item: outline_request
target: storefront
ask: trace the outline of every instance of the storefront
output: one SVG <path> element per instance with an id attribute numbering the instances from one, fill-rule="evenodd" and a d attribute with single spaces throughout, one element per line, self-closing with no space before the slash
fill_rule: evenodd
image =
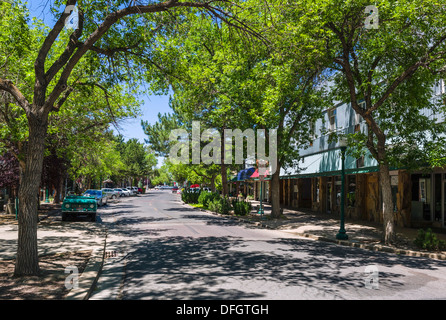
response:
<path id="1" fill-rule="evenodd" d="M 428 174 L 420 172 L 411 173 L 411 178 L 412 208 L 411 217 L 413 224 L 421 226 L 430 225 L 433 227 L 446 227 L 446 171 L 438 169 L 433 172 Z"/>

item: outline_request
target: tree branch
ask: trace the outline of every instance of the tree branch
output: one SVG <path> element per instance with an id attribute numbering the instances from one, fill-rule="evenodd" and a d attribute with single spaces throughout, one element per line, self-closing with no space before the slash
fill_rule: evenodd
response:
<path id="1" fill-rule="evenodd" d="M 0 78 L 0 90 L 6 91 L 12 95 L 19 105 L 21 107 L 28 113 L 30 109 L 30 105 L 28 101 L 18 88 L 14 85 L 12 81 L 8 80 L 5 80 Z"/>
<path id="2" fill-rule="evenodd" d="M 82 11 L 79 11 L 79 17 L 78 28 L 70 36 L 69 41 L 64 51 L 48 70 L 45 75 L 45 83 L 49 83 L 57 73 L 67 62 L 75 50 L 79 45 L 78 39 L 81 37 L 83 30 L 84 15 Z"/>
<path id="3" fill-rule="evenodd" d="M 127 7 L 115 12 L 108 14 L 98 28 L 89 35 L 83 44 L 78 45 L 77 49 L 67 62 L 55 87 L 46 100 L 44 108 L 51 108 L 62 92 L 66 90 L 67 86 L 67 81 L 73 69 L 86 52 L 91 49 L 98 40 L 109 30 L 112 25 L 122 18 L 133 14 L 152 13 L 166 11 L 172 8 L 179 7 L 202 8 L 210 11 L 216 14 L 219 18 L 224 19 L 221 15 L 216 13 L 217 8 L 209 6 L 212 1 L 202 3 L 198 2 L 179 2 L 179 0 L 171 0 L 161 3 L 146 5 L 138 5 Z M 67 15 L 63 14 L 54 27 L 44 44 L 46 49 L 39 52 L 39 56 L 36 62 L 40 69 L 41 67 L 41 59 L 46 58 L 48 44 L 54 38 L 54 34 L 58 34 L 63 26 L 63 18 L 65 19 Z M 38 79 L 36 79 L 36 91 L 39 83 Z M 71 0 L 70 3 L 75 2 L 74 0 Z M 36 69 L 36 73 L 41 70 Z"/>
<path id="4" fill-rule="evenodd" d="M 43 105 L 45 97 L 40 91 L 48 85 L 46 80 L 45 67 L 45 62 L 49 51 L 62 30 L 64 26 L 66 19 L 71 13 L 63 11 L 65 12 L 61 15 L 56 23 L 45 39 L 40 49 L 34 64 L 35 73 L 36 77 L 35 83 L 34 94 L 35 99 L 40 101 L 33 101 L 39 105 Z M 74 6 L 76 4 L 76 0 L 68 0 L 66 7 L 70 6 Z"/>

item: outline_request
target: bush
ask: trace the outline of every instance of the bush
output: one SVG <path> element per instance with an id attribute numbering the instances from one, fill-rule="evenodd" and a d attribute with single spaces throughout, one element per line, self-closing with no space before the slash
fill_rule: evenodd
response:
<path id="1" fill-rule="evenodd" d="M 200 193 L 193 192 L 188 189 L 186 189 L 182 192 L 181 197 L 183 202 L 188 203 L 196 204 L 198 203 L 198 199 L 200 195 Z"/>
<path id="2" fill-rule="evenodd" d="M 233 201 L 233 203 L 234 213 L 237 215 L 242 215 L 242 216 L 246 215 L 250 213 L 252 209 L 252 206 L 250 202 L 244 201 Z"/>
<path id="3" fill-rule="evenodd" d="M 231 209 L 231 206 L 227 197 L 223 198 L 219 196 L 219 197 L 214 199 L 211 201 L 209 201 L 209 205 L 208 206 L 209 210 L 222 214 L 228 214 Z"/>
<path id="4" fill-rule="evenodd" d="M 220 197 L 221 196 L 217 193 L 213 193 L 204 191 L 205 192 L 201 192 L 198 198 L 198 203 L 203 205 L 205 207 L 209 207 L 209 203 L 215 199 L 219 199 Z"/>
<path id="5" fill-rule="evenodd" d="M 421 248 L 430 251 L 441 251 L 446 250 L 446 241 L 438 239 L 435 233 L 434 234 L 430 228 L 426 230 L 421 229 L 420 230 L 419 229 L 417 238 L 414 241 L 415 245 L 416 245 Z"/>

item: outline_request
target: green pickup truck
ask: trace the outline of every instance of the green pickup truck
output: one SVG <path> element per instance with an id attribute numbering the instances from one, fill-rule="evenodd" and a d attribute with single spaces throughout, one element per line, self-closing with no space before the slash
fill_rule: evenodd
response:
<path id="1" fill-rule="evenodd" d="M 68 195 L 64 200 L 62 206 L 62 221 L 66 221 L 68 217 L 75 217 L 88 216 L 92 222 L 96 222 L 97 203 L 94 197 L 79 196 L 73 195 Z"/>

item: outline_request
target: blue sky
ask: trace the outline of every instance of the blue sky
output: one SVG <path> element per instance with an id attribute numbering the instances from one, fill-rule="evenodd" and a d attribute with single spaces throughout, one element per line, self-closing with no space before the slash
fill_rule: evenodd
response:
<path id="1" fill-rule="evenodd" d="M 147 121 L 152 124 L 158 120 L 158 113 L 165 113 L 172 112 L 172 109 L 168 106 L 169 100 L 169 96 L 149 96 L 149 97 L 143 97 L 144 103 L 141 108 L 142 116 L 136 119 L 128 120 L 122 122 L 120 126 L 122 129 L 120 132 L 126 140 L 133 138 L 137 138 L 140 142 L 144 142 L 144 139 L 147 138 L 142 129 L 141 124 L 141 120 Z"/>
<path id="2" fill-rule="evenodd" d="M 166 113 L 172 111 L 168 104 L 169 102 L 169 96 L 145 96 L 139 98 L 145 102 L 141 107 L 142 116 L 137 119 L 127 120 L 121 123 L 120 124 L 120 132 L 126 140 L 133 138 L 137 138 L 140 142 L 144 142 L 146 136 L 143 132 L 141 125 L 141 120 L 145 120 L 152 124 L 156 122 L 158 118 L 158 113 Z M 31 17 L 35 17 L 44 21 L 51 28 L 55 21 L 49 10 L 50 1 L 36 0 L 28 2 L 26 5 L 30 13 Z M 112 130 L 116 132 L 116 128 Z"/>

